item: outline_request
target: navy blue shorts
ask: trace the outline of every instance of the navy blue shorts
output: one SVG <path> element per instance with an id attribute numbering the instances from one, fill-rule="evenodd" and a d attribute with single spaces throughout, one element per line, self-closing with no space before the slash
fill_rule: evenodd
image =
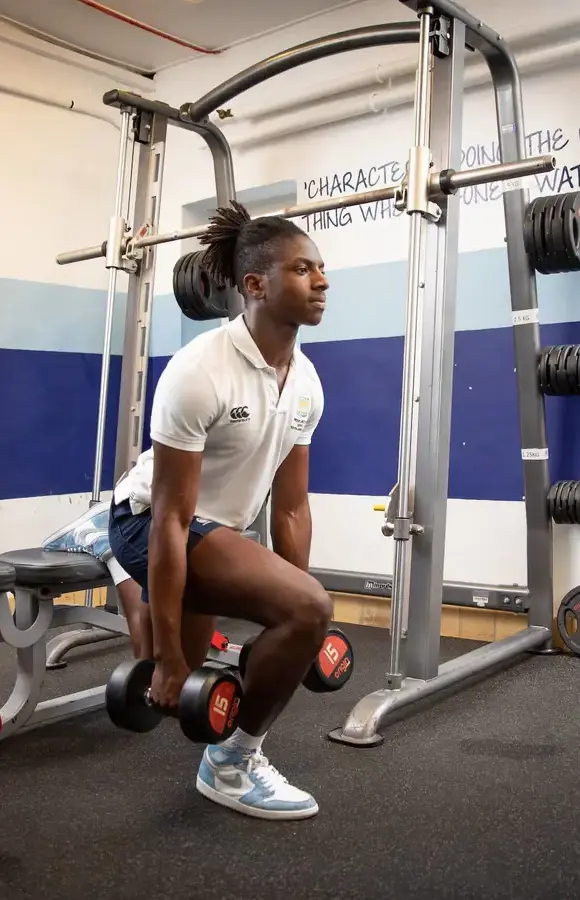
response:
<path id="1" fill-rule="evenodd" d="M 142 588 L 142 600 L 148 603 L 148 549 L 149 535 L 152 518 L 150 508 L 141 514 L 133 514 L 128 500 L 116 505 L 113 499 L 111 503 L 109 525 L 109 538 L 112 552 L 119 564 Z M 188 552 L 213 530 L 220 527 L 227 527 L 215 521 L 194 517 L 190 523 L 187 544 Z"/>

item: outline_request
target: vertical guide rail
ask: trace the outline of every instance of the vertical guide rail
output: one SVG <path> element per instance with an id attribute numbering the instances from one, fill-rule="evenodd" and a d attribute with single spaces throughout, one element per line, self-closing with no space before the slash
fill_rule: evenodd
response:
<path id="1" fill-rule="evenodd" d="M 141 451 L 149 355 L 150 330 L 153 295 L 156 246 L 144 248 L 137 273 L 129 276 L 117 433 L 114 483 L 134 465 Z M 167 127 L 167 121 L 162 115 L 141 113 L 138 119 L 138 132 L 135 138 L 139 145 L 139 156 L 135 195 L 132 233 L 136 234 L 143 225 L 147 225 L 149 233 L 156 233 L 158 229 Z"/>
<path id="2" fill-rule="evenodd" d="M 399 491 L 394 522 L 394 534 L 395 546 L 392 603 L 390 668 L 387 683 L 391 688 L 400 688 L 402 683 L 400 652 L 404 614 L 409 594 L 409 574 L 412 546 L 412 535 L 417 532 L 417 525 L 413 523 L 413 501 L 417 452 L 417 432 L 416 428 L 418 375 L 420 368 L 419 341 L 425 280 L 424 271 L 425 214 L 428 194 L 430 110 L 432 43 L 430 34 L 433 10 L 430 6 L 419 11 L 420 23 L 419 56 L 416 85 L 414 145 L 410 152 L 407 197 L 407 209 L 410 216 L 409 252 L 402 392 L 398 468 Z"/>
<path id="3" fill-rule="evenodd" d="M 100 499 L 107 401 L 110 370 L 111 345 L 118 270 L 123 268 L 122 261 L 122 242 L 125 235 L 125 221 L 123 214 L 125 207 L 126 178 L 129 144 L 129 132 L 131 120 L 131 111 L 124 109 L 121 112 L 121 129 L 115 201 L 115 212 L 111 220 L 107 245 L 106 266 L 109 270 L 109 278 L 105 325 L 105 332 L 101 373 L 100 393 L 97 426 L 96 449 L 92 497 L 91 504 L 97 503 Z"/>
<path id="4" fill-rule="evenodd" d="M 427 234 L 425 269 L 429 273 L 423 293 L 423 315 L 420 354 L 421 358 L 414 517 L 424 528 L 424 533 L 414 542 L 411 563 L 408 624 L 405 651 L 406 676 L 425 680 L 438 674 L 442 607 L 452 401 L 460 206 L 459 195 L 449 196 L 440 195 L 436 200 L 443 213 L 439 223 L 425 222 Z M 465 25 L 456 19 L 450 25 L 453 51 L 450 56 L 434 61 L 430 146 L 436 171 L 460 168 L 462 131 Z M 443 28 L 448 20 L 440 20 Z"/>

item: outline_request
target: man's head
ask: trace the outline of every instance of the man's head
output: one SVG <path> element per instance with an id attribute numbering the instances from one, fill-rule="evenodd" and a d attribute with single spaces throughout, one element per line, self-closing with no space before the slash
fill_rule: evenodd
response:
<path id="1" fill-rule="evenodd" d="M 248 304 L 257 304 L 262 311 L 281 324 L 298 326 L 319 324 L 323 314 L 328 284 L 318 249 L 308 236 L 290 220 L 280 217 L 263 217 L 252 220 L 244 207 L 233 200 L 231 208 L 220 208 L 210 222 L 208 230 L 199 241 L 207 246 L 203 259 L 203 265 L 218 284 L 236 286 Z"/>

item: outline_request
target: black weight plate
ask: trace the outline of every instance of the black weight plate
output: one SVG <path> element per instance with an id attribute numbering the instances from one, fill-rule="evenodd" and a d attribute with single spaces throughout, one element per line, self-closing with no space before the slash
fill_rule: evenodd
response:
<path id="1" fill-rule="evenodd" d="M 578 393 L 578 389 L 576 381 L 576 375 L 577 357 L 578 345 L 570 345 L 570 351 L 566 358 L 565 365 L 566 375 L 569 395 Z"/>
<path id="2" fill-rule="evenodd" d="M 191 258 L 192 254 L 188 254 L 185 258 L 177 279 L 179 295 L 181 299 L 182 309 L 187 318 L 190 318 L 191 306 L 191 299 L 187 287 L 186 273 L 191 263 Z"/>
<path id="3" fill-rule="evenodd" d="M 580 524 L 580 483 L 578 480 L 575 485 L 573 498 L 574 502 L 574 524 Z"/>
<path id="4" fill-rule="evenodd" d="M 576 655 L 580 655 L 580 590 L 574 587 L 562 600 L 558 611 L 557 620 L 558 630 L 564 645 Z"/>
<path id="5" fill-rule="evenodd" d="M 573 524 L 573 521 L 571 517 L 570 504 L 570 497 L 575 483 L 572 481 L 566 481 L 563 488 L 561 496 L 561 504 L 562 516 L 564 523 Z"/>
<path id="6" fill-rule="evenodd" d="M 539 375 L 540 389 L 543 394 L 551 394 L 552 392 L 548 377 L 547 368 L 549 352 L 549 348 L 544 348 L 540 353 L 539 366 L 538 364 Z"/>
<path id="7" fill-rule="evenodd" d="M 566 250 L 564 240 L 562 209 L 567 195 L 560 195 L 555 198 L 555 202 L 552 204 L 551 215 L 545 217 L 545 244 L 547 251 L 548 258 L 556 261 L 560 268 L 566 264 Z"/>
<path id="8" fill-rule="evenodd" d="M 183 287 L 184 293 L 187 298 L 187 304 L 191 319 L 199 321 L 200 316 L 198 300 L 195 290 L 195 282 L 196 260 L 199 253 L 192 253 L 183 272 L 182 277 Z"/>
<path id="9" fill-rule="evenodd" d="M 534 213 L 537 200 L 533 200 L 527 205 L 524 220 L 524 242 L 526 253 L 535 259 L 534 228 Z"/>
<path id="10" fill-rule="evenodd" d="M 316 693 L 333 692 L 342 688 L 349 680 L 353 672 L 354 658 L 352 645 L 343 631 L 331 625 L 328 631 L 319 654 L 311 666 L 302 682 L 303 686 L 310 691 Z"/>
<path id="11" fill-rule="evenodd" d="M 115 726 L 137 733 L 146 733 L 156 728 L 163 716 L 161 712 L 148 704 L 145 695 L 151 683 L 155 666 L 155 662 L 148 660 L 129 660 L 122 663 L 114 670 L 107 683 L 105 691 L 105 698 L 107 713 Z"/>
<path id="12" fill-rule="evenodd" d="M 561 345 L 558 345 L 551 348 L 548 360 L 548 368 L 547 372 L 550 385 L 553 394 L 558 396 L 559 390 L 557 375 L 558 371 L 557 365 L 561 351 Z"/>
<path id="13" fill-rule="evenodd" d="M 567 506 L 568 516 L 568 520 L 570 524 L 578 524 L 577 518 L 577 497 L 578 481 L 572 481 L 570 487 Z"/>
<path id="14" fill-rule="evenodd" d="M 555 522 L 560 524 L 562 523 L 561 502 L 561 496 L 565 481 L 559 481 L 556 486 L 556 490 L 554 496 L 554 513 L 553 517 Z"/>
<path id="15" fill-rule="evenodd" d="M 559 525 L 566 525 L 566 508 L 563 503 L 564 493 L 568 484 L 568 481 L 560 481 L 556 493 L 556 499 L 555 503 L 556 509 L 556 520 Z"/>
<path id="16" fill-rule="evenodd" d="M 557 361 L 557 374 L 556 374 L 559 396 L 566 396 L 570 394 L 569 387 L 567 365 L 567 361 L 572 349 L 572 345 L 564 345 L 561 349 Z"/>
<path id="17" fill-rule="evenodd" d="M 187 254 L 178 259 L 174 267 L 173 276 L 173 289 L 174 295 L 179 304 L 180 301 L 179 283 L 178 281 L 181 268 L 187 258 Z"/>
<path id="18" fill-rule="evenodd" d="M 555 497 L 558 486 L 558 483 L 556 482 L 549 488 L 547 499 L 549 516 L 553 519 L 555 511 Z"/>
<path id="19" fill-rule="evenodd" d="M 562 210 L 564 243 L 568 265 L 567 271 L 575 271 L 580 269 L 580 192 L 572 192 L 566 195 L 564 204 Z"/>
<path id="20" fill-rule="evenodd" d="M 190 673 L 181 691 L 179 705 L 179 719 L 182 732 L 190 741 L 212 744 L 228 739 L 236 728 L 238 711 L 243 694 L 242 685 L 234 672 L 227 669 L 215 669 L 208 665 L 204 665 Z"/>
<path id="21" fill-rule="evenodd" d="M 547 259 L 551 260 L 558 255 L 558 237 L 562 238 L 561 231 L 558 226 L 559 223 L 558 208 L 563 198 L 559 195 L 550 197 L 550 202 L 546 204 L 543 223 L 543 244 L 545 248 Z"/>
<path id="22" fill-rule="evenodd" d="M 552 197 L 539 197 L 536 202 L 533 215 L 534 251 L 534 260 L 537 269 L 543 272 L 547 261 L 547 254 L 544 242 L 544 215 L 546 206 L 550 203 Z"/>

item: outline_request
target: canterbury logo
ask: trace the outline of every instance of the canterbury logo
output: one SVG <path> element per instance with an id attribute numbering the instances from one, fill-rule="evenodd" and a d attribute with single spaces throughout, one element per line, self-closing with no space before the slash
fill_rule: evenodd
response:
<path id="1" fill-rule="evenodd" d="M 230 412 L 230 421 L 238 421 L 247 420 L 251 417 L 247 406 L 240 406 L 238 407 L 234 407 Z"/>

